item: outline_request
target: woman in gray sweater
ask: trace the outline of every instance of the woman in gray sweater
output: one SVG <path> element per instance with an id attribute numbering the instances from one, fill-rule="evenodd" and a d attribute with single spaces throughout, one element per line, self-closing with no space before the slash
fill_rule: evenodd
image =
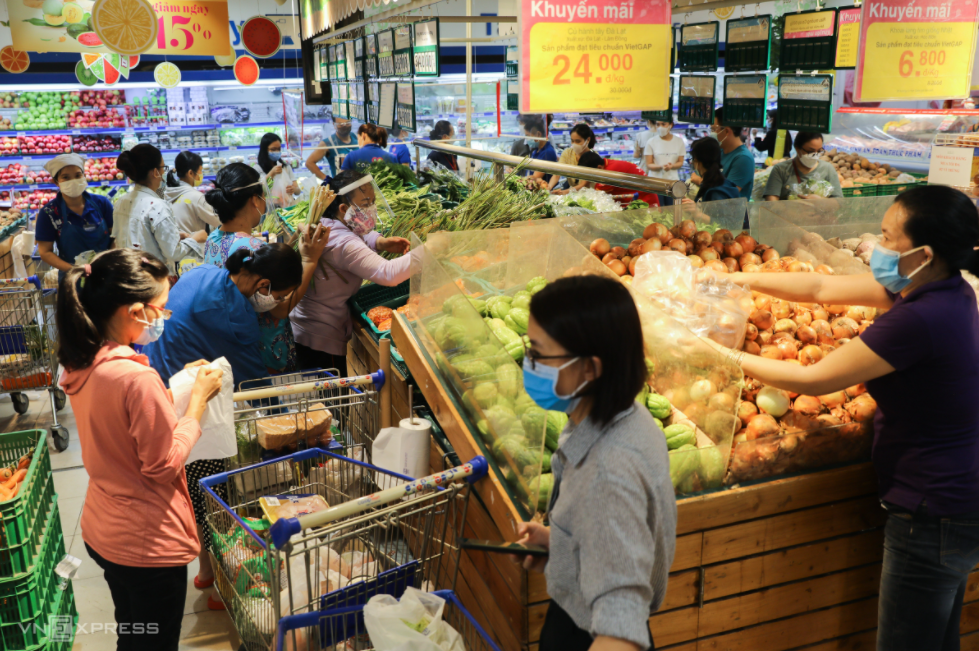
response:
<path id="1" fill-rule="evenodd" d="M 540 651 L 639 651 L 655 647 L 647 620 L 663 601 L 675 546 L 676 506 L 665 439 L 648 410 L 633 401 L 647 378 L 639 313 L 627 289 L 617 281 L 593 276 L 556 279 L 533 297 L 530 307 L 529 348 L 524 360 L 524 384 L 528 393 L 540 407 L 568 412 L 569 419 L 551 462 L 555 481 L 548 512 L 549 528 L 534 522 L 519 525 L 520 541 L 549 548 L 548 558 L 523 558 L 524 568 L 544 572 L 552 599 L 541 634 Z"/>

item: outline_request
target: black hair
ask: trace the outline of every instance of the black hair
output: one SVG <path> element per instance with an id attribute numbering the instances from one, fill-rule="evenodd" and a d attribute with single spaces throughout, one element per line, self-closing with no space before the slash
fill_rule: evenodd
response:
<path id="1" fill-rule="evenodd" d="M 603 373 L 584 390 L 593 400 L 590 418 L 601 427 L 608 425 L 617 414 L 629 408 L 642 388 L 647 376 L 641 323 L 635 302 L 628 290 L 617 280 L 591 275 L 561 278 L 550 283 L 532 297 L 530 307 L 531 315 L 547 334 L 573 355 L 584 357 L 599 357 Z M 579 305 L 588 305 L 590 309 L 580 310 Z"/>
<path id="2" fill-rule="evenodd" d="M 366 134 L 371 141 L 382 148 L 387 148 L 387 130 L 382 127 L 368 123 L 363 123 L 358 129 L 358 134 Z"/>
<path id="3" fill-rule="evenodd" d="M 731 129 L 732 133 L 736 138 L 743 139 L 744 129 L 743 127 L 737 127 L 724 124 L 723 117 L 724 114 L 723 107 L 715 108 L 714 115 L 717 124 L 723 128 L 727 128 Z"/>
<path id="4" fill-rule="evenodd" d="M 237 212 L 245 206 L 251 197 L 255 196 L 264 197 L 264 188 L 260 185 L 252 185 L 260 180 L 261 176 L 254 168 L 243 163 L 231 163 L 220 170 L 217 175 L 214 188 L 205 194 L 205 199 L 214 209 L 222 224 L 232 221 L 236 216 Z M 252 186 L 234 191 L 235 188 L 244 188 L 244 186 Z"/>
<path id="5" fill-rule="evenodd" d="M 330 180 L 329 185 L 330 189 L 336 194 L 336 198 L 324 211 L 323 218 L 332 219 L 340 219 L 339 210 L 341 203 L 349 204 L 348 195 L 341 195 L 339 191 L 348 185 L 363 178 L 366 174 L 351 170 L 346 170 L 340 172 Z"/>
<path id="6" fill-rule="evenodd" d="M 707 190 L 722 185 L 725 178 L 722 172 L 721 163 L 722 150 L 718 141 L 712 138 L 700 138 L 691 145 L 690 151 L 692 158 L 704 166 L 705 170 L 697 197 L 699 200 Z"/>
<path id="7" fill-rule="evenodd" d="M 533 132 L 538 132 L 542 136 L 546 134 L 546 130 L 543 119 L 539 116 L 534 115 L 530 115 L 525 117 L 523 124 L 525 132 L 529 135 Z"/>
<path id="8" fill-rule="evenodd" d="M 181 179 L 189 172 L 202 167 L 203 163 L 203 159 L 196 153 L 189 151 L 182 151 L 176 156 L 173 168 L 170 171 L 167 178 L 167 185 L 170 187 L 179 187 Z"/>
<path id="9" fill-rule="evenodd" d="M 818 139 L 823 140 L 823 134 L 818 132 L 798 131 L 793 142 L 794 146 L 797 151 L 800 151 L 802 147 L 813 140 Z"/>
<path id="10" fill-rule="evenodd" d="M 135 146 L 128 151 L 123 152 L 117 157 L 116 167 L 123 172 L 135 183 L 143 184 L 151 172 L 162 164 L 163 159 L 162 154 L 158 148 L 150 144 L 144 143 Z"/>
<path id="11" fill-rule="evenodd" d="M 445 120 L 439 120 L 434 126 L 429 135 L 429 140 L 440 140 L 449 136 L 453 129 L 451 123 Z"/>
<path id="12" fill-rule="evenodd" d="M 271 132 L 263 135 L 261 139 L 259 152 L 257 155 L 257 161 L 264 173 L 268 174 L 275 165 L 271 160 L 268 153 L 268 149 L 270 145 L 276 142 L 282 142 L 282 138 L 276 134 Z"/>
<path id="13" fill-rule="evenodd" d="M 605 161 L 600 155 L 593 151 L 587 151 L 580 156 L 578 160 L 578 166 L 593 168 L 599 168 L 600 166 L 604 166 Z"/>
<path id="14" fill-rule="evenodd" d="M 895 203 L 901 206 L 906 216 L 903 228 L 915 247 L 930 245 L 935 256 L 943 261 L 951 271 L 964 269 L 975 275 L 979 275 L 979 253 L 974 247 L 979 246 L 979 212 L 970 198 L 965 193 L 948 186 L 936 185 L 914 187 L 896 196 Z"/>
<path id="15" fill-rule="evenodd" d="M 119 307 L 136 303 L 149 303 L 163 292 L 162 284 L 170 276 L 166 265 L 150 254 L 132 249 L 112 249 L 95 256 L 88 266 L 90 274 L 86 276 L 86 266 L 74 266 L 63 275 L 57 294 L 57 308 L 55 316 L 59 339 L 57 350 L 58 360 L 67 370 L 79 370 L 91 365 L 107 337 L 107 326 Z"/>
<path id="16" fill-rule="evenodd" d="M 584 123 L 578 123 L 571 129 L 571 133 L 575 133 L 583 139 L 587 141 L 589 149 L 594 149 L 597 142 L 595 135 L 590 126 Z"/>
<path id="17" fill-rule="evenodd" d="M 301 254 L 286 243 L 278 242 L 264 245 L 257 249 L 240 248 L 230 255 L 225 262 L 225 267 L 233 276 L 244 270 L 261 278 L 269 280 L 273 291 L 280 291 L 296 287 L 302 283 L 303 267 Z"/>

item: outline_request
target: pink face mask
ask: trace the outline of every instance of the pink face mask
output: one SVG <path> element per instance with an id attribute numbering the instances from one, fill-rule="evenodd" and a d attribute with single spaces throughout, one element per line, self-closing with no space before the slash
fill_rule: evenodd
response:
<path id="1" fill-rule="evenodd" d="M 370 233 L 375 228 L 377 221 L 377 209 L 375 205 L 371 205 L 366 208 L 360 208 L 356 206 L 351 206 L 347 211 L 344 217 L 344 223 L 357 235 L 363 237 Z"/>

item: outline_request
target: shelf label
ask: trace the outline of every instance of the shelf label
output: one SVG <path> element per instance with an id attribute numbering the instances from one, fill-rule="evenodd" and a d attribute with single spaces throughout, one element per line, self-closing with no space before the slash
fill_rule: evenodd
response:
<path id="1" fill-rule="evenodd" d="M 582 4 L 548 0 L 521 0 L 520 5 L 520 111 L 526 113 L 575 112 L 594 112 L 665 109 L 668 103 L 666 94 L 671 54 L 671 4 L 666 0 L 649 0 L 639 6 L 604 0 Z"/>
<path id="2" fill-rule="evenodd" d="M 839 14 L 839 22 L 835 68 L 852 68 L 856 66 L 858 46 L 860 31 L 860 20 L 861 8 L 840 9 Z"/>
<path id="3" fill-rule="evenodd" d="M 854 91 L 855 101 L 919 100 L 964 98 L 969 96 L 976 43 L 976 24 L 979 0 L 959 0 L 955 3 L 944 0 L 868 0 L 862 7 L 859 44 Z"/>
<path id="4" fill-rule="evenodd" d="M 29 161 L 33 160 L 33 157 L 29 156 L 25 156 L 21 158 L 23 159 L 21 160 Z"/>
<path id="5" fill-rule="evenodd" d="M 430 20 L 414 23 L 414 34 L 413 53 L 415 74 L 419 76 L 440 76 L 439 37 L 439 19 L 435 18 Z"/>
<path id="6" fill-rule="evenodd" d="M 76 129 L 77 130 L 72 130 L 71 133 L 73 135 L 80 135 L 81 133 L 81 131 Z"/>
<path id="7" fill-rule="evenodd" d="M 933 146 L 931 150 L 931 156 L 929 164 L 929 183 L 961 187 L 968 187 L 972 184 L 973 172 L 973 162 L 979 154 L 979 150 L 964 147 Z"/>

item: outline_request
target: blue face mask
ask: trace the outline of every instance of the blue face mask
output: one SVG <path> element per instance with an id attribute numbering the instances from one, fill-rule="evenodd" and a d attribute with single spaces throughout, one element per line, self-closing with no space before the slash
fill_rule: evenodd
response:
<path id="1" fill-rule="evenodd" d="M 931 260 L 927 261 L 907 276 L 903 276 L 899 270 L 899 262 L 901 258 L 924 248 L 924 246 L 913 249 L 902 254 L 885 248 L 877 243 L 871 256 L 870 265 L 875 280 L 891 293 L 898 293 L 909 285 L 912 281 L 912 277 L 927 265 Z"/>
<path id="2" fill-rule="evenodd" d="M 165 320 L 161 317 L 150 322 L 139 320 L 138 321 L 147 325 L 141 334 L 133 343 L 137 345 L 144 346 L 157 341 L 162 335 L 164 328 Z"/>
<path id="3" fill-rule="evenodd" d="M 269 159 L 274 163 L 279 161 L 281 157 L 281 152 L 270 152 L 272 151 L 268 152 Z"/>
<path id="4" fill-rule="evenodd" d="M 537 405 L 544 409 L 571 413 L 580 401 L 580 397 L 573 397 L 580 392 L 587 382 L 583 383 L 569 396 L 562 396 L 557 393 L 556 387 L 561 371 L 579 359 L 576 357 L 559 367 L 552 367 L 537 363 L 536 368 L 532 368 L 530 358 L 525 356 L 523 363 L 523 373 L 524 387 L 527 393 Z"/>

